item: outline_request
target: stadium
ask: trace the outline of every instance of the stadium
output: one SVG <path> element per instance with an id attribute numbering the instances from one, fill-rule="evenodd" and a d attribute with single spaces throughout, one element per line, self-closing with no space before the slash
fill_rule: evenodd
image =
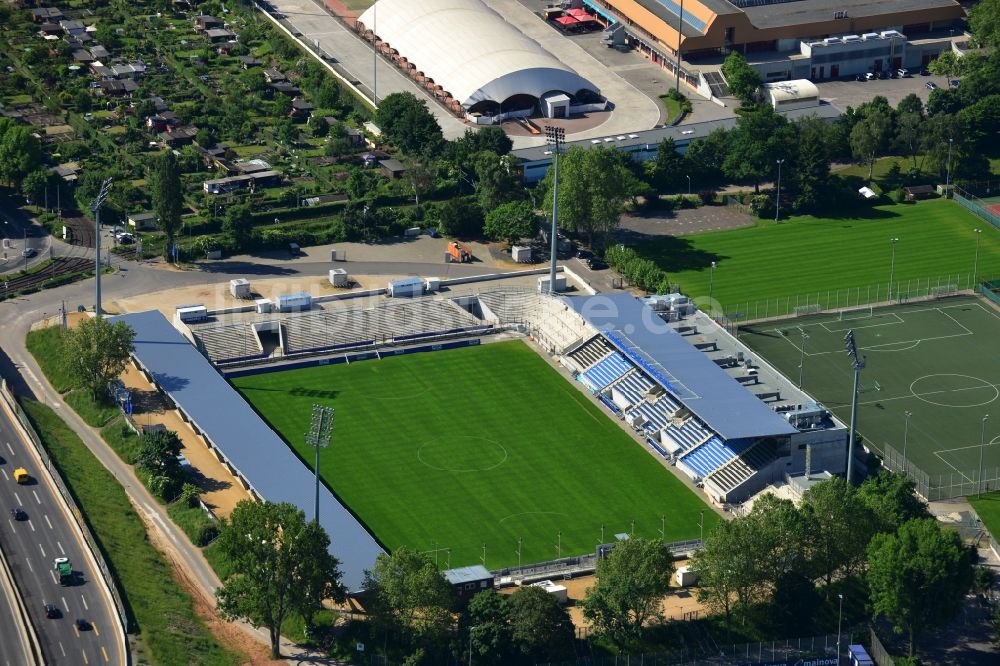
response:
<path id="1" fill-rule="evenodd" d="M 302 442 L 313 402 L 338 409 L 332 448 L 321 464 L 320 517 L 351 588 L 357 590 L 379 551 L 403 546 L 446 552 L 450 566 L 480 563 L 497 569 L 593 552 L 602 545 L 633 534 L 674 540 L 696 538 L 706 505 L 666 467 L 675 467 L 717 507 L 740 503 L 773 482 L 816 471 L 844 472 L 846 431 L 842 423 L 680 295 L 643 301 L 627 293 L 556 297 L 510 286 L 476 292 L 381 300 L 365 306 L 309 303 L 305 311 L 265 313 L 252 306 L 221 311 L 186 323 L 154 311 L 121 316 L 136 330 L 134 360 L 252 495 L 274 501 L 289 501 L 313 513 L 312 450 Z"/>

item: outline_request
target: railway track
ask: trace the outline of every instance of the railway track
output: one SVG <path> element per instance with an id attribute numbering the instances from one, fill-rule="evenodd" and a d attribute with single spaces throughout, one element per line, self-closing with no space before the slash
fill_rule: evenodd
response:
<path id="1" fill-rule="evenodd" d="M 37 272 L 21 276 L 0 276 L 3 280 L 4 294 L 16 292 L 31 288 L 39 288 L 45 282 L 54 278 L 93 269 L 94 265 L 93 260 L 82 258 L 75 258 L 57 257 L 52 260 L 52 264 Z"/>

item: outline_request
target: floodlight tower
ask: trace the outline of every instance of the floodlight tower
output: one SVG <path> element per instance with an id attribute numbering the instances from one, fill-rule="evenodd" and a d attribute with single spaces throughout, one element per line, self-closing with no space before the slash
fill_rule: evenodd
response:
<path id="1" fill-rule="evenodd" d="M 315 465 L 314 469 L 315 479 L 315 496 L 314 519 L 318 524 L 319 504 L 319 490 L 320 486 L 319 471 L 320 449 L 328 447 L 332 436 L 332 430 L 335 412 L 334 408 L 313 404 L 310 430 L 305 436 L 306 444 L 315 447 Z"/>
<path id="2" fill-rule="evenodd" d="M 559 155 L 565 139 L 565 128 L 547 125 L 545 129 L 546 142 L 553 146 L 553 162 L 554 168 L 553 191 L 552 218 L 550 237 L 551 252 L 550 261 L 550 272 L 549 293 L 553 295 L 556 291 L 557 248 L 558 180 Z"/>
<path id="3" fill-rule="evenodd" d="M 90 206 L 91 211 L 95 213 L 95 274 L 96 288 L 95 313 L 98 318 L 102 316 L 101 297 L 101 265 L 100 246 L 101 234 L 100 211 L 110 192 L 112 178 L 106 178 L 102 184 L 99 193 Z"/>
<path id="4" fill-rule="evenodd" d="M 865 357 L 858 355 L 853 329 L 848 331 L 844 338 L 846 351 L 851 358 L 854 372 L 850 422 L 849 443 L 847 455 L 847 465 L 846 474 L 848 482 L 852 483 L 853 471 L 853 452 L 855 444 L 856 422 L 856 417 L 859 389 L 861 371 L 866 365 Z"/>

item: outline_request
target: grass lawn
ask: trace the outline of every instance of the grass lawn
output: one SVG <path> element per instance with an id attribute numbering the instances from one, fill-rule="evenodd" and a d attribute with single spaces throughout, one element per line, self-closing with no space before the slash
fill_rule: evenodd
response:
<path id="1" fill-rule="evenodd" d="M 524 343 L 515 341 L 462 349 L 234 378 L 233 384 L 306 461 L 314 455 L 302 442 L 314 402 L 337 408 L 332 444 L 321 456 L 321 473 L 332 489 L 390 550 L 405 544 L 416 549 L 451 548 L 451 567 L 480 563 L 485 547 L 487 568 L 517 565 L 518 539 L 522 539 L 521 562 L 528 563 L 594 551 L 602 536 L 612 542 L 615 534 L 632 531 L 645 538 L 659 537 L 663 517 L 667 542 L 699 536 L 699 513 L 704 509 L 706 530 L 719 520 L 707 505 Z"/>
<path id="2" fill-rule="evenodd" d="M 671 124 L 682 113 L 681 106 L 681 102 L 667 95 L 660 95 L 659 97 L 664 104 L 667 114 L 666 124 Z"/>
<path id="3" fill-rule="evenodd" d="M 244 658 L 223 648 L 195 615 L 191 598 L 174 580 L 169 566 L 163 557 L 149 541 L 144 524 L 136 513 L 118 482 L 89 451 L 79 438 L 52 409 L 36 401 L 22 400 L 21 404 L 29 416 L 60 473 L 80 507 L 105 557 L 118 580 L 130 615 L 139 627 L 143 649 L 132 657 L 135 663 L 171 664 L 243 664 Z"/>
<path id="4" fill-rule="evenodd" d="M 985 493 L 978 499 L 974 495 L 967 498 L 974 509 L 995 540 L 1000 536 L 1000 492 Z"/>
<path id="5" fill-rule="evenodd" d="M 850 213 L 843 217 L 798 216 L 778 224 L 768 220 L 758 221 L 754 227 L 677 237 L 652 237 L 635 246 L 640 254 L 655 260 L 686 293 L 693 297 L 707 296 L 712 282 L 712 295 L 727 313 L 737 311 L 754 317 L 754 303 L 780 298 L 783 308 L 787 297 L 804 296 L 802 303 L 825 302 L 827 291 L 863 288 L 880 285 L 884 291 L 889 280 L 891 252 L 889 240 L 897 236 L 893 277 L 904 291 L 907 281 L 952 275 L 951 283 L 968 280 L 974 267 L 977 238 L 974 229 L 982 228 L 978 272 L 980 278 L 1000 275 L 1000 231 L 950 201 L 938 199 L 911 204 L 887 205 Z M 711 262 L 718 262 L 712 278 Z"/>
<path id="6" fill-rule="evenodd" d="M 894 448 L 901 463 L 905 444 L 907 461 L 929 474 L 931 488 L 918 488 L 929 500 L 939 499 L 933 488 L 975 490 L 981 452 L 986 489 L 994 489 L 1000 463 L 1000 429 L 993 419 L 983 423 L 983 415 L 996 412 L 1000 397 L 997 379 L 1000 374 L 1000 359 L 995 350 L 1000 329 L 1000 314 L 989 304 L 973 297 L 958 297 L 852 313 L 846 320 L 834 315 L 817 315 L 744 326 L 740 330 L 741 340 L 789 377 L 797 377 L 801 357 L 804 389 L 844 421 L 849 423 L 853 373 L 844 351 L 843 337 L 848 329 L 853 329 L 859 350 L 866 358 L 857 413 L 858 429 L 868 446 L 881 454 L 887 444 Z M 996 507 L 1000 517 L 1000 499 Z"/>

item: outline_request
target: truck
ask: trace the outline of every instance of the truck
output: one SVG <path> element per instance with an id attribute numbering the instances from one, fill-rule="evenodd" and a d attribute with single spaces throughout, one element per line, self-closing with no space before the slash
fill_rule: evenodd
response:
<path id="1" fill-rule="evenodd" d="M 458 263 L 467 263 L 472 261 L 472 253 L 463 245 L 456 242 L 450 242 L 448 246 L 448 261 Z"/>
<path id="2" fill-rule="evenodd" d="M 58 557 L 54 559 L 54 568 L 58 573 L 60 584 L 64 586 L 68 586 L 73 584 L 75 580 L 75 575 L 70 560 L 65 557 Z"/>
<path id="3" fill-rule="evenodd" d="M 27 484 L 30 480 L 30 475 L 25 468 L 16 468 L 13 473 L 13 477 L 15 481 L 19 484 Z"/>

